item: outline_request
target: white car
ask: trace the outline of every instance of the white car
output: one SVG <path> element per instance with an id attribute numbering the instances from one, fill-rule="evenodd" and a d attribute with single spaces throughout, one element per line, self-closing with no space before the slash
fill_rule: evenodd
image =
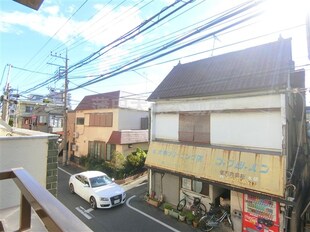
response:
<path id="1" fill-rule="evenodd" d="M 123 188 L 114 182 L 114 179 L 109 178 L 105 173 L 98 171 L 86 171 L 84 172 L 78 173 L 71 176 L 69 180 L 69 188 L 71 193 L 75 193 L 90 203 L 90 205 L 93 209 L 100 208 L 110 208 L 124 203 L 126 199 L 126 194 Z"/>

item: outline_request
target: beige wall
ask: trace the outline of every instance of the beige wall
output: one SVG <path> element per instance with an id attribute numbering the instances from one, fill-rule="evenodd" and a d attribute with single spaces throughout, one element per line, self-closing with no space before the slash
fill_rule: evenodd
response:
<path id="1" fill-rule="evenodd" d="M 122 109 L 119 108 L 115 109 L 99 109 L 93 110 L 77 111 L 75 117 L 84 117 L 84 125 L 75 125 L 74 127 L 70 126 L 70 130 L 76 131 L 78 134 L 78 138 L 75 138 L 75 142 L 78 147 L 78 151 L 75 152 L 75 156 L 79 157 L 88 154 L 88 141 L 92 141 L 96 140 L 101 141 L 107 143 L 113 131 L 116 131 L 128 129 L 140 129 L 141 118 L 148 116 L 148 112 L 128 109 Z M 113 123 L 112 127 L 89 127 L 89 115 L 92 113 L 110 113 L 111 111 L 113 114 Z M 142 144 L 133 144 L 133 148 L 128 148 L 128 145 L 117 145 L 116 150 L 126 155 L 136 150 L 137 147 L 144 149 L 148 149 L 148 143 Z M 73 120 L 70 120 L 71 125 Z"/>

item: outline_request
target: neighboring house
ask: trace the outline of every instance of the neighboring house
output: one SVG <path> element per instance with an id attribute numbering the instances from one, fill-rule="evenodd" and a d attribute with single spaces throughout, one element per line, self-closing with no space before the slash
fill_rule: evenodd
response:
<path id="1" fill-rule="evenodd" d="M 68 153 L 71 160 L 77 159 L 83 156 L 91 156 L 110 161 L 112 153 L 117 152 L 127 155 L 139 148 L 146 150 L 148 149 L 148 104 L 143 100 L 137 100 L 134 95 L 119 91 L 85 96 L 73 112 L 68 112 Z"/>
<path id="2" fill-rule="evenodd" d="M 290 39 L 279 39 L 278 41 L 197 61 L 175 66 L 162 82 L 150 96 L 148 100 L 154 102 L 151 111 L 150 135 L 151 139 L 146 161 L 146 165 L 149 169 L 149 193 L 153 192 L 158 198 L 163 197 L 165 201 L 177 205 L 185 192 L 193 196 L 201 197 L 207 208 L 210 202 L 220 204 L 224 198 L 230 205 L 235 231 L 259 231 L 258 219 L 263 218 L 273 221 L 274 225 L 267 231 L 301 231 L 302 224 L 300 216 L 309 200 L 309 158 L 305 144 L 305 128 L 304 71 L 295 72 Z"/>
<path id="3" fill-rule="evenodd" d="M 55 133 L 59 132 L 63 130 L 63 113 L 64 109 L 62 105 L 51 103 L 46 103 L 34 101 L 27 100 L 27 101 L 20 100 L 17 105 L 15 113 L 13 117 L 14 126 L 21 128 L 34 130 L 44 132 L 51 133 Z"/>

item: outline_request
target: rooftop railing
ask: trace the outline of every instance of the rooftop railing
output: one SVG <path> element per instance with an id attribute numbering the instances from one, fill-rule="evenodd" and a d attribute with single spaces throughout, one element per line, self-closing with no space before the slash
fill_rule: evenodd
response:
<path id="1" fill-rule="evenodd" d="M 19 227 L 19 231 L 23 231 L 31 229 L 31 209 L 33 209 L 38 216 L 42 221 L 47 231 L 84 231 L 82 232 L 93 231 L 88 227 L 77 217 L 56 198 L 36 181 L 25 169 L 21 168 L 17 168 L 8 171 L 4 171 L 0 172 L 0 180 L 12 179 L 21 191 L 20 216 Z"/>

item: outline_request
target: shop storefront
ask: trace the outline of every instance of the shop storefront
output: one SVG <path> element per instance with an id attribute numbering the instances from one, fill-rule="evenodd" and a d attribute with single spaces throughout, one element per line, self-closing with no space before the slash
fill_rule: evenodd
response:
<path id="1" fill-rule="evenodd" d="M 236 231 L 263 231 L 276 232 L 281 231 L 281 215 L 279 203 L 254 196 L 246 194 L 246 192 L 258 192 L 262 195 L 278 195 L 279 199 L 283 196 L 284 180 L 284 164 L 285 160 L 278 154 L 263 154 L 246 151 L 229 150 L 220 148 L 200 147 L 170 143 L 156 142 L 152 142 L 149 149 L 146 164 L 151 171 L 150 190 L 153 188 L 165 196 L 166 200 L 175 204 L 184 197 L 182 193 L 185 191 L 193 196 L 197 196 L 201 198 L 203 203 L 209 208 L 209 202 L 220 204 L 220 200 L 225 200 L 225 204 L 229 204 L 232 218 Z"/>

